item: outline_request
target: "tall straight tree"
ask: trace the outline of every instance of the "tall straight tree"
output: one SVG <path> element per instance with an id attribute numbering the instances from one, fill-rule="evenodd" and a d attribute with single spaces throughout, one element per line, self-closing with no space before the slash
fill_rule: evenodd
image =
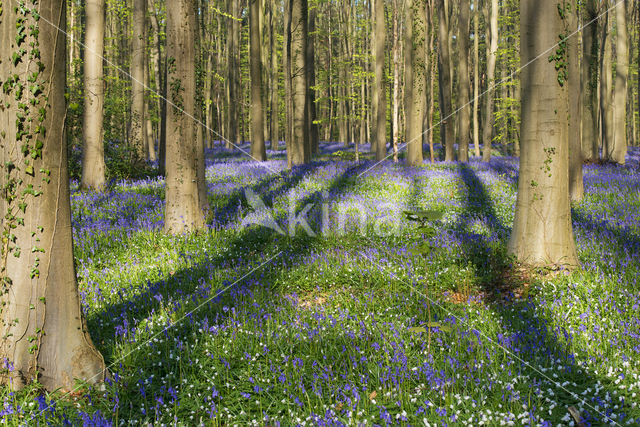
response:
<path id="1" fill-rule="evenodd" d="M 613 145 L 610 150 L 610 157 L 612 161 L 624 165 L 627 152 L 627 135 L 626 131 L 627 109 L 627 100 L 629 65 L 628 42 L 626 4 L 626 0 L 622 0 L 615 3 L 616 19 L 616 74 L 614 94 Z"/>
<path id="2" fill-rule="evenodd" d="M 474 24 L 474 48 L 473 97 L 473 108 L 472 112 L 473 122 L 473 132 L 474 152 L 476 156 L 481 156 L 480 147 L 479 122 L 479 115 L 478 117 L 480 99 L 479 92 L 480 73 L 479 72 L 479 0 L 474 0 L 474 14 L 473 18 Z"/>
<path id="3" fill-rule="evenodd" d="M 458 42 L 459 40 L 459 80 L 459 100 L 458 125 L 459 149 L 459 160 L 462 162 L 467 162 L 469 158 L 469 144 L 471 112 L 470 99 L 469 63 L 469 28 L 470 4 L 469 0 L 460 0 L 459 25 Z"/>
<path id="4" fill-rule="evenodd" d="M 308 105 L 307 100 L 308 94 L 307 65 L 307 41 L 308 33 L 307 29 L 308 9 L 307 0 L 287 0 L 291 3 L 290 50 L 290 56 L 292 75 L 292 126 L 292 141 L 287 141 L 287 147 L 291 152 L 291 161 L 294 166 L 310 162 L 311 154 L 308 120 Z"/>
<path id="5" fill-rule="evenodd" d="M 561 18 L 557 0 L 540 0 L 536 2 L 520 1 L 521 25 L 520 29 L 521 47 L 522 116 L 521 125 L 521 145 L 520 168 L 514 225 L 508 247 L 509 252 L 515 255 L 520 262 L 532 265 L 577 265 L 578 262 L 572 228 L 569 194 L 568 149 L 568 91 L 556 69 L 557 63 L 561 70 L 566 57 L 557 58 L 553 61 L 535 60 L 551 46 L 557 43 L 557 36 L 565 32 L 565 24 Z"/>
<path id="6" fill-rule="evenodd" d="M 83 131 L 84 141 L 81 186 L 99 191 L 103 190 L 106 182 L 105 175 L 104 149 L 103 142 L 103 116 L 104 94 L 103 66 L 104 14 L 105 0 L 88 0 L 85 5 L 86 13 L 85 47 L 84 64 L 84 88 L 85 104 L 83 120 Z"/>
<path id="7" fill-rule="evenodd" d="M 144 73 L 146 50 L 146 0 L 133 0 L 133 33 L 131 59 L 132 93 L 131 116 L 131 143 L 139 159 L 145 159 L 147 154 L 146 134 L 144 128 L 144 116 L 145 104 Z"/>
<path id="8" fill-rule="evenodd" d="M 266 152 L 264 138 L 264 111 L 262 99 L 262 44 L 260 27 L 262 11 L 261 0 L 250 0 L 250 54 L 251 96 L 251 155 L 255 160 L 266 161 Z"/>
<path id="9" fill-rule="evenodd" d="M 373 0 L 374 4 L 374 26 L 373 43 L 374 69 L 373 102 L 374 107 L 373 109 L 376 113 L 376 117 L 374 117 L 373 135 L 372 142 L 375 146 L 376 160 L 383 160 L 386 156 L 386 92 L 384 78 L 384 69 L 386 28 L 384 0 Z"/>
<path id="10" fill-rule="evenodd" d="M 309 8 L 308 13 L 308 25 L 306 55 L 307 91 L 307 118 L 309 135 L 310 155 L 316 154 L 319 150 L 319 130 L 316 121 L 316 105 L 315 101 L 316 97 L 315 84 L 316 75 L 315 70 L 315 43 L 316 37 L 315 33 L 316 29 L 317 9 L 317 4 Z"/>
<path id="11" fill-rule="evenodd" d="M 600 92 L 599 96 L 600 100 L 600 132 L 602 152 L 602 158 L 607 161 L 611 160 L 610 156 L 614 142 L 613 125 L 613 92 L 612 88 L 613 84 L 612 65 L 612 23 L 611 14 L 607 7 L 604 13 L 601 35 L 600 62 Z"/>
<path id="12" fill-rule="evenodd" d="M 207 200 L 202 200 L 202 191 L 200 187 L 206 183 L 199 178 L 198 169 L 204 161 L 203 147 L 198 144 L 197 131 L 198 123 L 191 118 L 196 116 L 196 51 L 197 24 L 194 0 L 173 0 L 167 3 L 167 56 L 169 63 L 167 77 L 170 89 L 167 116 L 166 190 L 165 231 L 171 234 L 180 234 L 204 227 L 203 209 Z"/>
<path id="13" fill-rule="evenodd" d="M 232 16 L 229 18 L 230 24 L 227 39 L 227 53 L 228 57 L 227 66 L 227 75 L 226 94 L 228 111 L 227 116 L 226 129 L 227 147 L 231 149 L 231 144 L 237 144 L 239 141 L 239 118 L 238 103 L 241 99 L 240 88 L 240 65 L 238 57 L 240 30 L 240 0 L 228 0 L 227 4 L 229 13 Z"/>
<path id="14" fill-rule="evenodd" d="M 487 71 L 486 76 L 488 89 L 487 91 L 484 115 L 482 144 L 484 144 L 483 151 L 483 160 L 488 161 L 491 159 L 492 139 L 494 120 L 494 116 L 493 112 L 494 108 L 495 86 L 495 72 L 498 49 L 498 17 L 499 7 L 498 0 L 485 0 L 485 19 L 488 23 L 487 27 L 486 36 Z M 489 1 L 491 1 L 491 7 L 489 7 Z"/>
<path id="15" fill-rule="evenodd" d="M 74 267 L 66 141 L 64 140 L 66 107 L 65 102 L 66 40 L 59 28 L 66 28 L 65 0 L 26 1 L 23 9 L 6 3 L 0 15 L 0 81 L 4 83 L 0 95 L 0 163 L 3 169 L 0 178 L 3 196 L 0 200 L 1 222 L 5 242 L 1 247 L 0 268 L 1 302 L 0 355 L 6 368 L 8 363 L 13 369 L 0 372 L 0 381 L 17 390 L 36 380 L 48 390 L 73 389 L 77 380 L 93 383 L 104 379 L 105 367 L 104 360 L 91 342 L 82 313 Z M 21 83 L 28 80 L 32 90 L 21 90 Z M 3 59 L 13 57 L 14 61 Z"/>
<path id="16" fill-rule="evenodd" d="M 439 34 L 440 72 L 442 76 L 441 80 L 440 91 L 442 100 L 441 111 L 441 119 L 443 120 L 444 128 L 445 154 L 445 161 L 452 161 L 455 159 L 454 146 L 455 141 L 454 122 L 452 102 L 453 102 L 452 89 L 452 73 L 450 43 L 450 24 L 449 20 L 450 16 L 450 6 L 448 0 L 438 0 Z"/>
<path id="17" fill-rule="evenodd" d="M 408 166 L 416 166 L 423 163 L 422 139 L 423 127 L 423 118 L 426 105 L 426 75 L 425 46 L 427 30 L 426 11 L 426 2 L 422 0 L 407 0 L 405 6 L 405 105 L 405 136 L 407 147 L 407 156 L 406 161 Z"/>
<path id="18" fill-rule="evenodd" d="M 270 146 L 272 150 L 279 150 L 279 113 L 278 90 L 278 68 L 276 42 L 276 0 L 269 0 L 270 11 L 269 16 L 269 21 L 270 29 L 269 36 L 270 56 L 271 66 L 269 71 L 271 84 L 270 91 Z"/>
<path id="19" fill-rule="evenodd" d="M 582 128 L 581 82 L 580 69 L 579 46 L 578 37 L 569 37 L 566 42 L 568 57 L 568 83 L 569 108 L 568 112 L 569 126 L 569 191 L 571 200 L 578 202 L 582 200 L 584 192 L 583 179 L 583 171 L 582 142 L 581 132 Z M 578 32 L 579 25 L 579 10 L 574 6 L 569 9 L 565 15 L 568 22 L 567 28 L 570 35 Z"/>
<path id="20" fill-rule="evenodd" d="M 583 10 L 582 47 L 581 79 L 582 115 L 582 152 L 584 160 L 596 161 L 599 157 L 598 136 L 598 14 L 598 7 L 597 0 L 586 0 Z"/>

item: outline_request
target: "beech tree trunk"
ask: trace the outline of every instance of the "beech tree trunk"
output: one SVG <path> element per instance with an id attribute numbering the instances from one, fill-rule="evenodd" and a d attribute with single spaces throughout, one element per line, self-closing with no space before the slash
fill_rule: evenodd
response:
<path id="1" fill-rule="evenodd" d="M 470 5 L 469 0 L 460 0 L 460 7 L 458 32 L 459 50 L 459 77 L 458 81 L 459 91 L 459 99 L 458 104 L 460 110 L 457 115 L 458 119 L 458 126 L 459 150 L 458 157 L 461 162 L 467 162 L 469 158 L 468 152 L 469 148 L 470 124 L 471 115 L 470 94 L 469 67 L 468 61 L 469 55 L 469 23 Z"/>
<path id="2" fill-rule="evenodd" d="M 385 48 L 386 29 L 384 0 L 374 0 L 374 36 L 373 40 L 374 68 L 373 103 L 376 114 L 374 118 L 374 123 L 372 139 L 376 148 L 376 160 L 380 161 L 386 158 L 386 91 L 384 79 L 384 70 Z"/>
<path id="3" fill-rule="evenodd" d="M 491 159 L 493 126 L 494 122 L 493 112 L 494 108 L 495 86 L 495 73 L 498 45 L 498 0 L 491 0 L 491 7 L 489 8 L 489 0 L 485 0 L 485 17 L 488 21 L 486 39 L 491 41 L 487 43 L 486 53 L 487 55 L 487 87 L 485 109 L 485 115 L 483 123 L 483 135 L 482 139 L 483 147 L 483 161 L 488 161 Z"/>
<path id="4" fill-rule="evenodd" d="M 454 120 L 454 116 L 448 117 L 453 113 L 452 100 L 452 77 L 450 63 L 451 63 L 449 43 L 450 36 L 449 19 L 449 12 L 446 0 L 439 0 L 438 4 L 439 20 L 439 32 L 440 62 L 441 64 L 440 71 L 442 75 L 440 92 L 442 101 L 442 105 L 440 107 L 442 124 L 441 127 L 441 135 L 444 129 L 445 161 L 451 161 L 455 160 L 454 144 L 455 143 Z"/>
<path id="5" fill-rule="evenodd" d="M 87 0 L 86 5 L 85 55 L 84 66 L 84 91 L 85 101 L 83 121 L 83 130 L 84 140 L 81 187 L 98 191 L 103 191 L 106 182 L 105 175 L 105 170 L 103 136 L 103 116 L 104 94 L 103 68 L 104 12 L 104 0 Z"/>
<path id="6" fill-rule="evenodd" d="M 600 111 L 602 159 L 607 161 L 611 160 L 611 155 L 613 144 L 613 92 L 612 87 L 613 83 L 612 70 L 612 58 L 611 23 L 610 14 L 607 10 L 603 19 L 604 24 L 603 26 L 601 40 L 601 67 L 600 90 Z"/>
<path id="7" fill-rule="evenodd" d="M 624 165 L 627 152 L 627 134 L 626 130 L 627 108 L 627 96 L 629 64 L 627 22 L 626 13 L 627 7 L 626 0 L 617 1 L 615 8 L 616 14 L 616 76 L 614 93 L 613 144 L 610 150 L 610 157 L 612 161 Z"/>
<path id="8" fill-rule="evenodd" d="M 239 0 L 228 0 L 228 10 L 234 19 L 230 19 L 229 32 L 227 40 L 227 51 L 228 57 L 227 68 L 227 104 L 228 108 L 226 128 L 227 148 L 231 148 L 232 144 L 238 144 L 239 140 L 239 128 L 240 124 L 238 108 L 238 104 L 241 100 L 239 75 L 240 63 L 239 65 L 238 55 L 240 31 L 240 13 Z"/>
<path id="9" fill-rule="evenodd" d="M 147 8 L 146 5 L 146 0 L 133 0 L 133 30 L 131 60 L 132 92 L 131 117 L 131 131 L 130 140 L 139 160 L 147 159 L 147 153 L 146 134 L 144 128 L 144 103 L 145 105 L 144 73 L 146 50 L 146 33 L 145 16 Z"/>
<path id="10" fill-rule="evenodd" d="M 66 27 L 65 0 L 40 0 L 35 6 L 32 1 L 27 2 L 26 11 L 38 9 L 39 20 L 30 12 L 18 15 L 14 7 L 6 3 L 0 16 L 0 44 L 3 58 L 9 58 L 24 48 L 20 61 L 1 60 L 0 77 L 5 89 L 0 93 L 0 162 L 3 169 L 0 175 L 0 185 L 4 190 L 0 203 L 3 233 L 15 236 L 2 244 L 0 265 L 1 307 L 0 356 L 4 362 L 0 374 L 0 381 L 17 390 L 36 380 L 48 390 L 72 390 L 77 380 L 93 383 L 103 380 L 106 370 L 103 358 L 93 345 L 83 317 L 74 268 L 66 142 L 64 137 L 66 108 L 65 102 L 66 44 L 65 35 L 57 29 Z M 19 83 L 29 78 L 36 78 L 32 83 L 38 90 L 20 90 Z M 28 57 L 39 54 L 40 67 Z M 34 129 L 40 125 L 44 131 L 37 135 Z M 28 31 L 30 27 L 38 28 L 38 34 Z M 26 37 L 17 37 L 21 30 Z M 29 150 L 23 156 L 22 148 Z"/>
<path id="11" fill-rule="evenodd" d="M 292 160 L 293 128 L 293 99 L 292 62 L 291 58 L 292 54 L 291 45 L 292 38 L 291 27 L 291 22 L 292 0 L 285 0 L 284 5 L 285 12 L 284 17 L 283 67 L 284 75 L 285 97 L 285 139 L 287 162 L 289 169 L 293 166 Z"/>
<path id="12" fill-rule="evenodd" d="M 569 191 L 571 200 L 577 202 L 581 201 L 584 195 L 583 182 L 583 162 L 581 144 L 582 139 L 581 132 L 582 115 L 580 65 L 578 38 L 574 36 L 567 39 L 568 63 L 568 77 L 569 117 Z M 579 21 L 579 12 L 574 8 L 568 11 L 567 16 L 569 35 L 578 31 Z"/>
<path id="13" fill-rule="evenodd" d="M 264 140 L 264 111 L 262 99 L 262 43 L 260 31 L 261 0 L 250 0 L 250 64 L 251 86 L 251 155 L 255 160 L 262 161 L 266 161 L 266 152 Z"/>
<path id="14" fill-rule="evenodd" d="M 425 48 L 427 28 L 425 2 L 424 0 L 407 0 L 405 6 L 406 27 L 405 32 L 405 111 L 406 119 L 405 138 L 407 146 L 407 165 L 412 166 L 422 165 L 423 161 L 422 142 L 423 122 L 426 100 L 426 79 Z"/>
<path id="15" fill-rule="evenodd" d="M 306 55 L 307 89 L 307 116 L 309 137 L 309 146 L 310 148 L 309 159 L 319 151 L 319 132 L 317 123 L 315 123 L 316 119 L 316 106 L 315 101 L 316 97 L 314 88 L 316 76 L 315 69 L 315 33 L 316 25 L 317 5 L 313 5 L 308 11 L 308 27 L 307 32 Z"/>
<path id="16" fill-rule="evenodd" d="M 393 161 L 398 163 L 398 144 L 400 132 L 400 50 L 399 19 L 399 7 L 398 0 L 393 0 L 393 43 L 392 47 L 393 53 L 393 101 L 392 122 L 393 134 L 392 139 Z"/>
<path id="17" fill-rule="evenodd" d="M 307 99 L 308 93 L 307 70 L 307 17 L 307 0 L 291 0 L 291 5 L 291 51 L 292 87 L 293 91 L 292 104 L 292 143 L 287 147 L 291 149 L 291 160 L 293 165 L 299 165 L 309 162 L 311 155 L 308 122 L 308 106 Z"/>
<path id="18" fill-rule="evenodd" d="M 581 67 L 581 90 L 583 114 L 582 115 L 582 141 L 581 145 L 584 160 L 595 161 L 599 159 L 598 134 L 598 25 L 597 16 L 598 18 L 598 6 L 596 0 L 586 0 L 583 14 L 582 45 L 583 53 Z"/>
<path id="19" fill-rule="evenodd" d="M 180 234 L 205 227 L 203 209 L 207 203 L 202 198 L 201 186 L 205 184 L 199 177 L 200 162 L 204 161 L 202 147 L 198 145 L 197 132 L 198 123 L 191 118 L 196 116 L 196 51 L 197 24 L 194 1 L 190 0 L 173 0 L 167 3 L 167 57 L 171 64 L 167 76 L 171 90 L 169 95 L 172 105 L 168 109 L 166 190 L 165 231 L 171 234 Z"/>
<path id="20" fill-rule="evenodd" d="M 473 98 L 473 109 L 472 113 L 473 119 L 473 133 L 474 153 L 478 158 L 481 154 L 480 149 L 479 120 L 478 114 L 479 112 L 479 83 L 480 79 L 479 68 L 479 10 L 477 2 L 474 6 L 474 67 Z"/>
<path id="21" fill-rule="evenodd" d="M 271 84 L 270 99 L 270 108 L 271 112 L 270 119 L 270 146 L 271 150 L 279 150 L 279 117 L 278 88 L 278 68 L 276 44 L 276 17 L 275 12 L 276 4 L 276 0 L 271 0 L 270 4 L 271 10 L 269 16 L 269 24 L 271 28 L 270 35 L 270 54 L 271 66 L 269 71 Z"/>
<path id="22" fill-rule="evenodd" d="M 564 24 L 559 14 L 556 0 L 539 0 L 535 2 L 524 1 L 520 3 L 521 66 L 527 65 L 521 71 L 522 93 L 521 148 L 519 180 L 514 224 L 507 250 L 523 263 L 533 265 L 559 265 L 576 266 L 578 262 L 573 234 L 569 199 L 568 92 L 567 87 L 560 84 L 555 62 L 545 60 L 531 61 L 556 43 L 558 35 L 564 32 Z"/>

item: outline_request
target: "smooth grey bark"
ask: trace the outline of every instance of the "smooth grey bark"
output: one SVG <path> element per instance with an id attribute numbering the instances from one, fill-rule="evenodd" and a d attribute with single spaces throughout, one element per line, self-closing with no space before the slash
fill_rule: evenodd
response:
<path id="1" fill-rule="evenodd" d="M 22 60 L 15 62 L 3 59 L 0 63 L 0 80 L 6 84 L 0 94 L 0 162 L 3 166 L 0 183 L 6 194 L 0 201 L 2 231 L 16 236 L 2 243 L 0 267 L 1 333 L 0 352 L 4 367 L 9 363 L 13 370 L 0 372 L 0 382 L 18 390 L 36 380 L 47 390 L 71 390 L 79 379 L 92 384 L 103 380 L 106 372 L 104 360 L 91 341 L 82 312 L 74 266 L 67 151 L 64 134 L 66 109 L 65 95 L 66 53 L 65 35 L 57 29 L 66 27 L 64 0 L 41 0 L 38 4 L 39 22 L 31 12 L 23 16 L 25 28 L 39 28 L 37 35 L 27 29 L 25 38 L 18 37 L 16 8 L 5 3 L 0 19 L 0 48 L 3 58 L 10 58 L 14 52 L 25 49 Z M 40 91 L 23 90 L 20 94 L 16 82 L 34 77 Z M 45 131 L 37 135 L 30 124 L 41 126 Z M 28 56 L 38 54 L 41 67 L 35 61 L 27 60 Z M 24 143 L 29 151 L 29 156 L 23 155 L 21 149 Z M 40 25 L 47 21 L 54 25 Z"/>
<path id="2" fill-rule="evenodd" d="M 198 143 L 197 132 L 198 123 L 191 118 L 196 116 L 196 51 L 197 23 L 193 0 L 173 0 L 167 3 L 167 55 L 170 65 L 167 75 L 170 89 L 169 99 L 173 105 L 169 106 L 167 114 L 167 134 L 165 232 L 172 234 L 180 234 L 205 227 L 203 209 L 206 203 L 202 198 L 202 192 L 200 188 L 205 183 L 200 178 L 198 170 L 203 159 L 203 147 Z"/>
<path id="3" fill-rule="evenodd" d="M 240 11 L 239 0 L 227 0 L 228 10 L 234 19 L 230 19 L 229 32 L 227 38 L 227 49 L 228 61 L 226 93 L 228 109 L 226 127 L 227 148 L 231 148 L 232 144 L 239 144 L 239 127 L 240 123 L 239 118 L 238 103 L 241 102 L 239 69 L 240 67 L 238 56 L 240 31 Z"/>
<path id="4" fill-rule="evenodd" d="M 393 132 L 392 139 L 393 161 L 397 163 L 398 161 L 398 146 L 400 131 L 400 77 L 400 62 L 401 50 L 399 17 L 399 0 L 393 0 L 393 28 L 392 26 L 393 36 L 392 48 L 393 54 L 393 97 L 392 124 Z"/>
<path id="5" fill-rule="evenodd" d="M 104 95 L 103 66 L 104 14 L 104 0 L 88 0 L 85 5 L 86 13 L 84 77 L 84 91 L 85 103 L 83 115 L 83 134 L 84 138 L 81 183 L 81 187 L 98 191 L 102 191 L 106 185 L 103 137 L 103 117 Z"/>
<path id="6" fill-rule="evenodd" d="M 601 59 L 600 98 L 600 119 L 601 127 L 600 131 L 602 154 L 602 159 L 606 161 L 611 160 L 611 152 L 613 145 L 613 89 L 612 60 L 612 44 L 611 37 L 612 21 L 607 10 L 603 19 L 603 24 L 601 40 Z"/>
<path id="7" fill-rule="evenodd" d="M 536 2 L 520 1 L 520 12 L 521 66 L 528 65 L 521 70 L 522 91 L 521 150 L 517 197 L 514 223 L 508 246 L 509 253 L 515 255 L 520 262 L 530 265 L 557 265 L 576 266 L 578 262 L 572 228 L 569 194 L 568 88 L 560 85 L 554 61 L 531 61 L 557 42 L 557 35 L 564 32 L 564 24 L 559 14 L 556 0 L 540 0 Z"/>
<path id="8" fill-rule="evenodd" d="M 599 160 L 598 133 L 598 44 L 598 6 L 596 0 L 586 0 L 583 10 L 582 49 L 581 78 L 581 90 L 583 114 L 582 115 L 582 147 L 583 159 L 591 161 Z"/>
<path id="9" fill-rule="evenodd" d="M 308 11 L 308 24 L 306 50 L 307 93 L 307 116 L 309 136 L 309 141 L 310 151 L 309 156 L 318 153 L 319 149 L 319 130 L 316 121 L 317 117 L 316 108 L 316 91 L 314 88 L 316 83 L 315 60 L 315 50 L 317 5 L 313 5 Z"/>
<path id="10" fill-rule="evenodd" d="M 407 0 L 405 6 L 405 91 L 405 138 L 407 146 L 406 164 L 410 166 L 416 166 L 423 164 L 423 156 L 422 147 L 423 119 L 426 101 L 426 69 L 425 58 L 426 12 L 424 0 Z"/>
<path id="11" fill-rule="evenodd" d="M 264 111 L 262 97 L 262 43 L 260 31 L 261 0 L 250 0 L 250 66 L 251 88 L 251 155 L 255 160 L 262 161 L 266 161 L 266 150 L 264 140 Z"/>
<path id="12" fill-rule="evenodd" d="M 162 47 L 159 35 L 161 28 L 158 19 L 158 12 L 154 7 L 151 13 L 151 23 L 154 36 L 155 48 L 157 52 L 156 56 L 157 60 L 157 74 L 159 95 L 159 119 L 158 142 L 158 162 L 160 175 L 164 175 L 166 171 L 166 143 L 167 103 L 166 99 L 167 91 L 167 66 L 166 59 L 162 54 Z"/>
<path id="13" fill-rule="evenodd" d="M 479 68 L 479 12 L 478 1 L 476 0 L 473 19 L 474 23 L 474 48 L 473 97 L 473 109 L 472 113 L 473 121 L 473 133 L 474 153 L 478 158 L 481 154 L 480 149 L 479 120 L 479 104 L 480 100 L 479 93 L 479 83 L 480 79 Z"/>
<path id="14" fill-rule="evenodd" d="M 153 130 L 153 126 L 151 120 L 151 116 L 149 112 L 149 105 L 150 107 L 149 99 L 145 99 L 144 107 L 145 125 L 145 139 L 147 146 L 147 158 L 154 163 L 157 159 L 155 148 L 155 140 Z M 151 88 L 150 81 L 150 71 L 149 67 L 151 59 L 147 56 L 145 56 L 144 79 L 144 84 L 147 88 Z"/>
<path id="15" fill-rule="evenodd" d="M 374 0 L 374 23 L 373 46 L 374 64 L 373 109 L 376 113 L 373 130 L 372 141 L 375 145 L 376 149 L 376 160 L 381 161 L 386 157 L 386 93 L 384 77 L 384 69 L 386 29 L 384 0 Z"/>
<path id="16" fill-rule="evenodd" d="M 459 148 L 458 157 L 461 162 L 467 162 L 469 158 L 469 142 L 471 119 L 470 90 L 469 71 L 469 66 L 468 62 L 469 54 L 469 23 L 470 5 L 469 0 L 460 0 L 459 7 L 460 6 L 458 31 L 459 55 L 459 77 L 458 81 L 459 93 L 459 110 L 457 115 L 458 119 L 458 128 Z"/>
<path id="17" fill-rule="evenodd" d="M 289 169 L 293 166 L 292 160 L 293 128 L 293 92 L 292 69 L 292 64 L 291 57 L 292 53 L 291 46 L 292 37 L 291 28 L 291 22 L 292 0 L 285 0 L 284 5 L 284 22 L 283 63 L 285 95 L 285 139 L 287 162 Z"/>
<path id="18" fill-rule="evenodd" d="M 440 109 L 444 127 L 441 124 L 441 134 L 444 129 L 445 161 L 451 161 L 455 160 L 454 145 L 455 141 L 454 120 L 453 116 L 449 117 L 453 112 L 452 101 L 452 80 L 453 76 L 451 72 L 451 54 L 449 41 L 450 37 L 448 1 L 444 0 L 438 0 L 439 32 L 439 44 L 440 60 L 441 66 L 439 70 L 441 74 L 440 94 L 442 102 Z"/>
<path id="19" fill-rule="evenodd" d="M 617 2 L 615 6 L 616 18 L 616 74 L 613 98 L 614 111 L 613 126 L 613 145 L 610 152 L 610 157 L 612 161 L 624 165 L 627 152 L 627 134 L 626 130 L 627 110 L 627 95 L 629 68 L 628 39 L 626 10 L 627 10 L 626 0 L 622 0 Z"/>
<path id="20" fill-rule="evenodd" d="M 308 121 L 308 105 L 307 101 L 308 93 L 307 66 L 307 40 L 308 32 L 307 28 L 308 10 L 307 0 L 291 0 L 291 51 L 292 87 L 293 91 L 292 102 L 292 142 L 288 147 L 291 151 L 291 161 L 294 166 L 310 162 L 311 154 Z"/>
<path id="21" fill-rule="evenodd" d="M 144 128 L 144 103 L 145 105 L 144 73 L 146 50 L 146 31 L 145 16 L 147 8 L 146 5 L 146 0 L 134 0 L 132 17 L 133 23 L 133 30 L 131 60 L 131 94 L 132 98 L 131 111 L 131 128 L 130 141 L 140 161 L 147 158 L 147 153 L 146 134 Z"/>
<path id="22" fill-rule="evenodd" d="M 495 73 L 498 45 L 498 15 L 499 9 L 498 0 L 485 0 L 485 20 L 490 23 L 487 26 L 486 38 L 491 41 L 486 44 L 487 66 L 487 87 L 483 126 L 483 135 L 482 139 L 483 147 L 483 161 L 487 161 L 491 160 L 492 142 L 494 119 L 495 77 Z M 491 1 L 491 7 L 489 7 L 489 1 Z"/>
<path id="23" fill-rule="evenodd" d="M 270 146 L 272 150 L 279 150 L 279 114 L 278 91 L 278 68 L 276 42 L 276 17 L 275 12 L 276 4 L 276 0 L 270 0 L 270 7 L 271 9 L 269 15 L 270 35 L 269 39 L 270 51 L 270 56 L 271 66 L 269 71 L 271 87 L 270 94 Z"/>
<path id="24" fill-rule="evenodd" d="M 568 62 L 568 86 L 569 108 L 568 112 L 569 118 L 569 192 L 571 200 L 577 202 L 581 201 L 584 194 L 583 175 L 582 140 L 581 129 L 582 107 L 580 67 L 579 48 L 579 41 L 577 37 L 571 37 L 567 39 Z M 577 32 L 579 25 L 579 12 L 573 7 L 567 14 L 566 18 L 568 22 L 568 30 L 570 34 Z"/>

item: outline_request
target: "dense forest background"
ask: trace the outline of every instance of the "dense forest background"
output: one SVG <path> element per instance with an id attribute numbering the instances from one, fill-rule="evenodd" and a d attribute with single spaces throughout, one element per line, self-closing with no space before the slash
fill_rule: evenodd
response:
<path id="1" fill-rule="evenodd" d="M 520 90 L 519 1 L 513 0 L 462 2 L 428 0 L 424 4 L 424 59 L 422 70 L 426 77 L 425 110 L 422 132 L 425 143 L 444 143 L 447 122 L 456 142 L 461 142 L 458 112 L 470 98 L 468 138 L 471 143 L 498 142 L 511 154 L 519 154 Z M 134 152 L 153 162 L 164 155 L 162 123 L 168 86 L 165 78 L 167 70 L 165 1 L 107 0 L 105 4 L 104 73 L 104 134 L 108 175 L 114 177 L 141 172 L 140 165 L 130 161 Z M 309 93 L 314 109 L 310 131 L 317 139 L 363 145 L 370 141 L 375 111 L 371 100 L 374 89 L 374 14 L 372 1 L 340 1 L 310 0 L 307 12 L 307 53 Z M 229 146 L 252 140 L 251 117 L 251 66 L 250 4 L 244 0 L 214 1 L 196 0 L 198 31 L 196 68 L 198 85 L 197 102 L 205 146 L 210 147 L 220 142 Z M 283 148 L 287 133 L 287 109 L 291 109 L 287 69 L 287 21 L 291 17 L 282 0 L 261 0 L 257 8 L 260 43 L 263 139 L 275 150 Z M 579 25 L 591 24 L 578 35 L 583 70 L 590 40 L 595 81 L 582 82 L 582 103 L 587 109 L 589 87 L 595 86 L 598 147 L 608 136 L 602 121 L 614 120 L 605 113 L 614 102 L 616 63 L 620 56 L 615 13 L 608 1 L 589 0 L 577 2 Z M 405 64 L 406 37 L 405 0 L 384 2 L 384 25 L 386 29 L 384 68 L 387 140 L 396 147 L 405 141 Z M 85 1 L 68 0 L 67 17 L 70 36 L 68 52 L 68 143 L 71 149 L 71 176 L 80 177 L 84 97 L 83 86 L 83 48 L 77 41 L 85 40 Z M 639 2 L 627 1 L 628 68 L 626 103 L 626 132 L 629 145 L 638 145 L 638 58 Z M 132 93 L 138 90 L 131 76 L 141 72 L 132 63 L 139 49 L 144 60 L 144 115 L 141 125 L 143 132 L 132 132 Z M 595 161 L 594 155 L 583 140 L 583 158 Z M 469 8 L 465 25 L 461 25 L 461 4 Z M 134 22 L 135 11 L 144 8 L 144 22 Z M 491 155 L 490 146 L 484 160 Z"/>

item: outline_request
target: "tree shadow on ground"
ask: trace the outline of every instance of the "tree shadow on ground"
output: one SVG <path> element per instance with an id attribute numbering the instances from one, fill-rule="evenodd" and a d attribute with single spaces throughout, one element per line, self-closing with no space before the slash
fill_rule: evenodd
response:
<path id="1" fill-rule="evenodd" d="M 607 378 L 595 377 L 577 364 L 575 352 L 571 351 L 572 339 L 571 333 L 561 325 L 555 326 L 551 331 L 534 299 L 530 297 L 521 299 L 517 295 L 522 282 L 518 273 L 513 274 L 514 268 L 511 258 L 506 255 L 505 241 L 491 244 L 487 241 L 487 237 L 470 231 L 468 222 L 482 212 L 485 216 L 492 232 L 508 236 L 509 230 L 498 218 L 486 189 L 473 170 L 467 165 L 459 165 L 460 175 L 468 190 L 467 211 L 463 213 L 453 230 L 461 243 L 462 259 L 474 266 L 485 301 L 497 315 L 503 330 L 493 341 L 509 352 L 514 359 L 515 366 L 532 379 L 532 386 L 539 388 L 543 381 L 556 383 L 556 400 L 569 406 L 578 404 L 583 398 L 576 396 L 586 388 L 595 390 L 601 379 L 606 384 Z M 585 396 L 584 400 L 585 412 L 581 415 L 591 422 L 603 422 L 603 415 L 596 396 Z M 554 367 L 552 379 L 550 374 L 543 374 L 541 368 L 546 369 Z M 605 414 L 610 415 L 613 408 L 608 408 Z M 580 388 L 575 388 L 570 384 L 581 384 Z M 615 390 L 605 385 L 604 390 Z"/>

